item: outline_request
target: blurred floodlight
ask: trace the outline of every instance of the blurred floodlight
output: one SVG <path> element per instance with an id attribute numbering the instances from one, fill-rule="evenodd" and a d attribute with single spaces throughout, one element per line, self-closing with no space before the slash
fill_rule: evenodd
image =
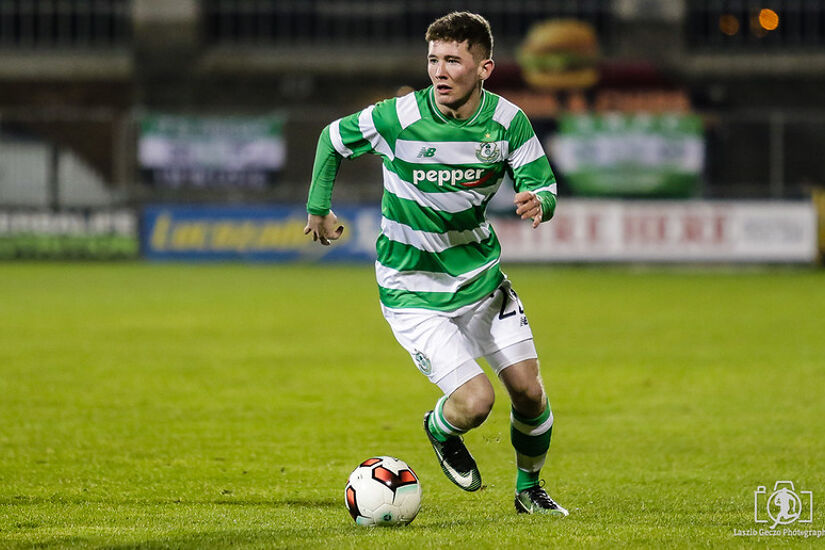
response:
<path id="1" fill-rule="evenodd" d="M 768 31 L 773 31 L 778 27 L 779 23 L 779 16 L 775 11 L 771 9 L 766 8 L 760 10 L 758 18 L 760 24 L 762 28 Z"/>
<path id="2" fill-rule="evenodd" d="M 723 14 L 719 19 L 719 25 L 720 31 L 724 34 L 728 36 L 732 36 L 736 35 L 739 30 L 740 25 L 738 19 L 734 15 L 728 14 Z"/>
<path id="3" fill-rule="evenodd" d="M 750 18 L 750 29 L 751 35 L 755 37 L 760 39 L 766 37 L 769 32 L 762 25 L 759 20 L 759 13 L 753 13 Z"/>

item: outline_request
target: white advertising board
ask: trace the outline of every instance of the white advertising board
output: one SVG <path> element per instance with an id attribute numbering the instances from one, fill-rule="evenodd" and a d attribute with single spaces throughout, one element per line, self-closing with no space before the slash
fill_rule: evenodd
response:
<path id="1" fill-rule="evenodd" d="M 801 263 L 814 261 L 817 254 L 817 220 L 814 205 L 808 202 L 774 201 L 626 201 L 569 199 L 561 198 L 554 220 L 533 230 L 529 224 L 516 218 L 494 218 L 493 223 L 502 245 L 504 260 L 526 262 L 562 261 L 579 262 L 642 261 L 649 262 L 776 262 Z"/>

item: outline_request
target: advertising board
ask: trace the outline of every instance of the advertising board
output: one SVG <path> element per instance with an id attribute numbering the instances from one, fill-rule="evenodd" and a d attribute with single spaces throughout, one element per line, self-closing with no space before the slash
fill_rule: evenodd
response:
<path id="1" fill-rule="evenodd" d="M 34 209 L 0 209 L 0 259 L 129 259 L 138 257 L 137 218 L 135 212 L 129 209 L 110 210 L 106 209 L 77 210 L 56 212 Z"/>
<path id="2" fill-rule="evenodd" d="M 151 260 L 221 261 L 232 260 L 263 261 L 314 261 L 319 259 L 338 261 L 372 261 L 375 257 L 374 248 L 380 225 L 380 213 L 377 208 L 351 207 L 336 208 L 336 213 L 346 228 L 340 240 L 330 247 L 321 246 L 303 233 L 307 216 L 304 206 L 191 206 L 155 205 L 144 208 L 141 226 L 141 249 L 144 256 Z"/>
<path id="3" fill-rule="evenodd" d="M 534 230 L 520 219 L 499 214 L 489 218 L 503 247 L 503 262 L 636 262 L 811 263 L 817 258 L 817 217 L 812 202 L 738 201 L 636 201 L 576 199 L 562 198 L 554 220 Z M 341 239 L 328 247 L 321 246 L 302 233 L 307 221 L 304 206 L 184 206 L 156 205 L 144 209 L 140 236 L 142 255 L 151 260 L 345 261 L 370 262 L 375 260 L 375 242 L 380 230 L 381 215 L 377 207 L 342 207 L 335 210 L 346 229 Z"/>

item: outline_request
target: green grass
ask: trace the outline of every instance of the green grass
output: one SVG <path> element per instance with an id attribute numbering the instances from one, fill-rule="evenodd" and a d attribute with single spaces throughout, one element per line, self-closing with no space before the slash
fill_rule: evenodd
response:
<path id="1" fill-rule="evenodd" d="M 475 494 L 461 493 L 444 478 L 421 431 L 421 417 L 439 396 L 394 340 L 380 313 L 370 267 L 196 266 L 192 265 L 0 263 L 0 547 L 222 548 L 226 547 L 293 548 L 458 548 L 810 546 L 813 539 L 786 537 L 734 537 L 734 529 L 753 529 L 753 489 L 785 478 L 814 493 L 814 522 L 793 527 L 825 529 L 825 398 L 825 272 L 777 269 L 736 271 L 597 269 L 521 266 L 508 269 L 530 316 L 556 421 L 546 477 L 551 494 L 572 512 L 565 520 L 516 516 L 513 509 L 514 458 L 508 435 L 508 404 L 502 388 L 489 421 L 465 438 L 479 463 L 487 487 Z M 399 455 L 417 470 L 425 490 L 422 511 L 410 526 L 398 529 L 359 529 L 342 505 L 346 476 L 362 459 L 375 454 Z"/>

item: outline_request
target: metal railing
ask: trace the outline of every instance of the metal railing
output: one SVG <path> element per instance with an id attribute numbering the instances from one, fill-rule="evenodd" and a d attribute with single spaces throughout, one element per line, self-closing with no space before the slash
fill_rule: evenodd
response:
<path id="1" fill-rule="evenodd" d="M 131 39 L 131 0 L 1 0 L 0 5 L 0 49 L 28 50 L 33 49 L 101 49 L 127 45 Z"/>
<path id="2" fill-rule="evenodd" d="M 547 18 L 564 17 L 589 21 L 603 37 L 610 33 L 612 15 L 611 2 L 599 0 L 556 0 L 503 2 L 499 0 L 464 0 L 454 1 L 408 0 L 203 0 L 202 11 L 205 42 L 211 45 L 306 45 L 310 44 L 383 46 L 421 42 L 429 22 L 453 10 L 467 10 L 482 14 L 490 21 L 496 40 L 505 43 L 521 40 L 528 29 L 535 22 Z"/>

